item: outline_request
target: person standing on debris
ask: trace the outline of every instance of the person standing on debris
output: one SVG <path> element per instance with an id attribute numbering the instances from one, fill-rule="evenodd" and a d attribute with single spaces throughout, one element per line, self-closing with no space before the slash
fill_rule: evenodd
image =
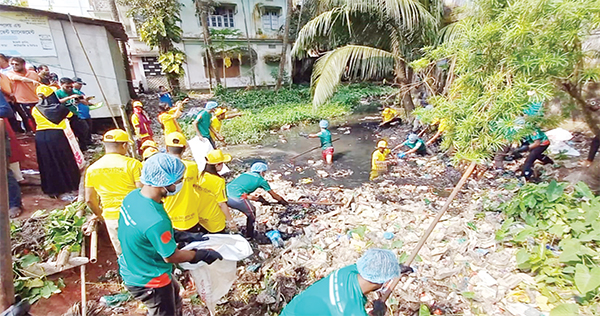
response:
<path id="1" fill-rule="evenodd" d="M 25 67 L 25 59 L 18 57 L 12 57 L 9 62 L 12 69 L 6 73 L 7 77 L 11 80 L 12 94 L 16 101 L 15 109 L 23 121 L 23 125 L 28 132 L 35 132 L 35 124 L 31 113 L 33 107 L 38 103 L 38 97 L 36 93 L 36 87 L 41 84 L 38 74 L 34 71 L 27 70 Z"/>
<path id="2" fill-rule="evenodd" d="M 377 149 L 373 152 L 372 157 L 372 167 L 370 175 L 370 181 L 376 178 L 380 175 L 388 171 L 388 166 L 396 163 L 395 160 L 390 159 L 389 155 L 391 151 L 388 147 L 387 141 L 382 140 L 377 143 Z"/>
<path id="3" fill-rule="evenodd" d="M 545 150 L 550 146 L 550 142 L 545 133 L 536 127 L 533 133 L 526 137 L 524 143 L 513 151 L 513 155 L 522 153 L 528 151 L 530 152 L 526 160 L 521 168 L 524 177 L 528 180 L 535 180 L 534 177 L 533 167 L 536 160 L 540 160 L 544 164 L 553 164 L 554 162 L 551 158 L 544 154 Z"/>
<path id="4" fill-rule="evenodd" d="M 267 163 L 257 162 L 251 166 L 250 172 L 243 173 L 228 184 L 226 188 L 228 198 L 227 205 L 231 208 L 235 209 L 243 213 L 247 216 L 246 233 L 247 238 L 254 238 L 255 207 L 248 200 L 258 201 L 262 203 L 269 203 L 261 196 L 251 195 L 259 188 L 261 188 L 270 194 L 279 203 L 285 206 L 289 204 L 285 199 L 272 190 L 268 182 L 264 179 L 263 175 L 268 169 Z"/>
<path id="5" fill-rule="evenodd" d="M 211 120 L 211 129 L 210 134 L 213 139 L 218 139 L 222 141 L 225 139 L 221 134 L 222 125 L 224 120 L 235 118 L 243 115 L 243 113 L 237 112 L 232 113 L 228 113 L 227 109 L 219 107 L 215 111 L 213 118 Z"/>
<path id="6" fill-rule="evenodd" d="M 91 135 L 88 124 L 85 120 L 80 118 L 80 114 L 78 108 L 78 104 L 81 102 L 86 102 L 84 96 L 75 92 L 74 87 L 74 80 L 65 77 L 60 79 L 61 88 L 55 92 L 61 103 L 63 103 L 74 115 L 70 117 L 69 121 L 74 134 L 78 139 L 81 150 L 85 151 L 88 146 L 92 144 Z"/>
<path id="7" fill-rule="evenodd" d="M 22 178 L 17 159 L 16 166 L 16 172 L 15 170 L 13 160 L 15 155 L 24 155 L 20 146 L 10 125 L 5 123 L 5 142 L 6 150 L 5 148 L 6 160 L 9 162 L 7 170 L 8 199 L 9 205 L 8 213 L 10 218 L 14 218 L 20 216 L 22 212 L 22 205 L 21 192 L 19 184 L 15 174 L 17 171 L 21 178 Z M 5 118 L 5 119 L 10 116 L 14 116 L 13 110 L 5 98 L 3 93 L 0 93 L 0 117 Z"/>
<path id="8" fill-rule="evenodd" d="M 200 176 L 199 186 L 198 190 L 199 194 L 199 222 L 206 232 L 215 233 L 221 232 L 227 227 L 231 231 L 236 232 L 237 228 L 236 224 L 233 220 L 227 201 L 226 186 L 225 179 L 219 175 L 225 163 L 230 162 L 232 158 L 231 155 L 224 154 L 221 150 L 217 149 L 209 152 L 206 157 L 207 162 L 203 171 Z"/>
<path id="9" fill-rule="evenodd" d="M 398 120 L 398 114 L 396 110 L 390 107 L 386 107 L 382 112 L 382 121 L 379 126 L 388 126 L 393 122 Z"/>
<path id="10" fill-rule="evenodd" d="M 189 98 L 187 98 L 182 101 L 177 101 L 175 107 L 170 106 L 165 103 L 163 103 L 162 113 L 158 116 L 158 121 L 162 124 L 164 131 L 165 136 L 169 135 L 172 133 L 177 132 L 181 133 L 182 129 L 176 120 L 182 115 L 184 106 L 189 100 Z"/>
<path id="11" fill-rule="evenodd" d="M 158 153 L 147 160 L 143 166 L 140 180 L 143 185 L 142 189 L 137 189 L 128 194 L 123 201 L 119 221 L 119 240 L 123 250 L 118 260 L 120 274 L 127 289 L 134 298 L 142 302 L 148 309 L 148 314 L 155 316 L 182 316 L 182 303 L 179 284 L 172 276 L 173 264 L 185 262 L 196 263 L 203 261 L 210 264 L 219 259 L 224 259 L 219 253 L 211 249 L 185 250 L 178 249 L 175 241 L 173 228 L 170 220 L 163 206 L 163 198 L 177 194 L 181 188 L 186 166 L 180 159 L 168 154 Z"/>
<path id="12" fill-rule="evenodd" d="M 333 162 L 334 146 L 333 148 L 331 132 L 328 129 L 330 123 L 326 120 L 322 120 L 318 123 L 321 130 L 319 133 L 314 134 L 310 134 L 305 137 L 310 138 L 319 138 L 321 143 L 322 154 L 323 160 L 325 160 L 327 164 L 332 164 Z"/>
<path id="13" fill-rule="evenodd" d="M 168 105 L 170 109 L 172 106 L 173 108 L 173 103 L 171 94 L 170 93 L 166 88 L 165 86 L 159 86 L 159 91 L 158 96 L 161 103 L 164 103 Z"/>
<path id="14" fill-rule="evenodd" d="M 73 80 L 73 92 L 84 97 L 78 100 L 77 106 L 80 119 L 84 120 L 87 124 L 91 135 L 92 125 L 92 121 L 90 113 L 90 109 L 89 106 L 93 104 L 89 101 L 95 97 L 93 96 L 87 96 L 81 91 L 82 87 L 87 84 L 79 77 L 75 77 L 71 80 Z"/>
<path id="15" fill-rule="evenodd" d="M 187 142 L 185 136 L 179 132 L 174 132 L 166 135 L 166 148 L 168 154 L 178 158 L 182 161 L 185 166 L 185 171 L 179 192 L 171 196 L 167 196 L 164 200 L 164 207 L 172 222 L 176 235 L 175 239 L 178 240 L 177 235 L 178 231 L 200 232 L 198 212 L 202 202 L 197 191 L 196 187 L 198 187 L 199 175 L 198 165 L 193 161 L 183 160 L 182 156 L 186 148 Z"/>
<path id="16" fill-rule="evenodd" d="M 400 276 L 402 272 L 396 256 L 392 251 L 381 249 L 368 249 L 356 263 L 334 271 L 328 276 L 314 283 L 290 301 L 281 312 L 280 316 L 306 316 L 319 315 L 342 316 L 350 315 L 355 316 L 368 315 L 365 306 L 367 302 L 367 294 L 379 289 L 389 281 Z"/>
<path id="17" fill-rule="evenodd" d="M 421 139 L 414 133 L 408 134 L 408 136 L 406 141 L 392 149 L 393 152 L 399 149 L 404 146 L 411 148 L 405 152 L 398 153 L 398 158 L 403 158 L 413 153 L 416 153 L 422 156 L 427 155 L 427 148 L 425 142 Z"/>
<path id="18" fill-rule="evenodd" d="M 117 255 L 121 255 L 121 248 L 118 237 L 119 211 L 122 202 L 126 195 L 137 188 L 142 186 L 140 181 L 142 165 L 138 160 L 126 156 L 129 148 L 132 142 L 127 133 L 120 129 L 114 129 L 105 133 L 103 137 L 103 142 L 106 154 L 94 163 L 87 169 L 85 177 L 85 199 L 87 204 L 94 214 L 94 219 L 103 219 L 105 224 L 112 244 Z"/>
<path id="19" fill-rule="evenodd" d="M 147 140 L 153 140 L 153 132 L 151 128 L 151 122 L 145 112 L 143 108 L 143 102 L 136 100 L 132 102 L 133 109 L 133 113 L 131 117 L 131 122 L 133 126 L 137 144 L 138 144 L 138 148 Z"/>
<path id="20" fill-rule="evenodd" d="M 215 133 L 211 126 L 212 114 L 218 106 L 217 102 L 210 101 L 205 104 L 204 109 L 199 112 L 193 124 L 197 134 L 200 138 L 204 138 L 208 140 L 212 145 L 213 149 L 217 148 L 214 140 L 211 135 L 211 130 L 216 136 L 219 133 Z M 223 141 L 223 138 L 218 140 Z"/>
<path id="21" fill-rule="evenodd" d="M 66 119 L 73 114 L 65 107 L 60 103 L 52 88 L 44 85 L 40 85 L 35 89 L 40 99 L 37 105 L 32 109 L 32 115 L 35 120 L 37 127 L 35 138 L 36 155 L 39 168 L 42 188 L 43 192 L 49 196 L 56 197 L 61 194 L 73 191 L 78 190 L 80 179 L 80 172 L 72 150 L 68 140 L 64 132 L 67 126 Z"/>

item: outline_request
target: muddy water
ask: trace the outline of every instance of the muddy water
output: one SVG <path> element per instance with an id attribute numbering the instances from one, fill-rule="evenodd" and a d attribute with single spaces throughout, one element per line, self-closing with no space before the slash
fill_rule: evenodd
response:
<path id="1" fill-rule="evenodd" d="M 241 161 L 244 168 L 261 159 L 269 163 L 271 170 L 276 170 L 281 173 L 284 179 L 299 183 L 311 183 L 329 186 L 359 187 L 362 183 L 369 181 L 369 175 L 371 164 L 371 156 L 379 139 L 378 133 L 382 131 L 378 126 L 380 121 L 376 114 L 368 115 L 353 115 L 333 121 L 330 129 L 333 139 L 341 138 L 334 142 L 334 164 L 330 166 L 324 165 L 320 148 L 301 156 L 291 161 L 291 158 L 320 145 L 319 138 L 309 139 L 299 136 L 299 132 L 310 133 L 319 133 L 318 125 L 298 126 L 285 131 L 279 131 L 270 135 L 259 145 L 244 145 L 228 146 L 225 150 Z"/>

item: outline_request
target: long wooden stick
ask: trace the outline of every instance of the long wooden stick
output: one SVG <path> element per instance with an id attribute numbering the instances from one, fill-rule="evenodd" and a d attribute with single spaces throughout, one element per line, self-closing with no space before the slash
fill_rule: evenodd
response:
<path id="1" fill-rule="evenodd" d="M 97 261 L 97 251 L 98 239 L 97 228 L 97 224 L 95 224 L 93 230 L 91 234 L 90 243 L 90 263 L 96 263 Z"/>
<path id="2" fill-rule="evenodd" d="M 410 256 L 405 263 L 405 265 L 410 265 L 413 261 L 417 255 L 420 250 L 423 246 L 434 229 L 441 218 L 445 213 L 454 199 L 462 188 L 471 174 L 474 170 L 476 166 L 476 162 L 472 161 L 471 163 L 456 186 L 454 188 L 443 207 L 438 213 L 424 234 L 421 238 Z M 392 292 L 399 282 L 400 278 L 394 279 L 380 291 L 381 294 L 378 300 L 384 302 L 388 299 Z"/>
<path id="3" fill-rule="evenodd" d="M 293 160 L 297 158 L 313 151 L 321 148 L 321 146 L 318 146 L 302 153 L 291 158 L 289 159 L 292 160 Z M 340 138 L 335 138 L 337 139 L 332 140 L 332 143 L 338 140 L 340 140 Z"/>
<path id="4" fill-rule="evenodd" d="M 85 265 L 81 265 L 80 269 L 81 279 L 81 316 L 86 316 L 87 312 L 87 303 L 86 282 L 86 265 L 84 264 Z M 83 257 L 84 256 L 86 255 L 85 238 L 85 236 L 82 241 L 81 253 Z"/>
<path id="5" fill-rule="evenodd" d="M 6 157 L 6 141 L 9 141 L 5 136 L 5 120 L 0 118 L 0 208 L 0 311 L 6 310 L 15 302 L 14 293 L 13 275 L 11 251 L 10 224 L 9 211 L 7 171 L 8 173 L 8 163 Z"/>

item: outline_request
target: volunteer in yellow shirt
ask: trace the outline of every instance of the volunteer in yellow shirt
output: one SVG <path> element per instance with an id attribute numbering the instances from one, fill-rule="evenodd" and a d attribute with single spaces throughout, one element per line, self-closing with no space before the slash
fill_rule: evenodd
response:
<path id="1" fill-rule="evenodd" d="M 159 152 L 158 147 L 158 145 L 152 140 L 147 140 L 142 143 L 140 150 L 142 153 L 142 160 L 145 161 L 153 155 Z"/>
<path id="2" fill-rule="evenodd" d="M 387 141 L 382 140 L 377 143 L 377 149 L 373 152 L 372 157 L 372 167 L 370 175 L 370 180 L 374 179 L 380 175 L 388 171 L 388 165 L 396 163 L 387 156 L 392 152 L 388 147 Z"/>
<path id="3" fill-rule="evenodd" d="M 168 135 L 174 132 L 182 132 L 181 128 L 177 121 L 178 118 L 182 116 L 184 104 L 186 104 L 190 99 L 186 99 L 176 103 L 175 107 L 169 107 L 169 105 L 165 105 L 162 112 L 158 117 L 159 122 L 162 124 L 164 131 L 164 135 Z"/>
<path id="4" fill-rule="evenodd" d="M 435 118 L 431 125 L 435 125 L 439 124 L 438 129 L 435 135 L 425 143 L 428 146 L 434 143 L 444 132 L 448 130 L 448 123 L 447 119 L 443 119 Z"/>
<path id="5" fill-rule="evenodd" d="M 387 107 L 382 111 L 382 123 L 380 123 L 380 126 L 383 126 L 388 124 L 397 119 L 398 115 L 397 111 L 391 108 Z"/>
<path id="6" fill-rule="evenodd" d="M 226 226 L 232 231 L 237 231 L 237 227 L 231 215 L 230 209 L 227 204 L 228 199 L 226 193 L 226 187 L 225 180 L 217 173 L 223 169 L 224 163 L 231 161 L 231 156 L 227 154 L 223 154 L 219 149 L 210 151 L 207 155 L 207 163 L 204 170 L 201 174 L 200 179 L 199 191 L 200 197 L 199 203 L 200 207 L 199 215 L 200 219 L 200 224 L 209 232 L 214 233 L 223 231 Z"/>
<path id="7" fill-rule="evenodd" d="M 231 119 L 243 115 L 243 114 L 239 112 L 229 113 L 227 109 L 223 108 L 217 108 L 211 120 L 211 126 L 212 130 L 210 130 L 210 134 L 213 139 L 217 139 L 221 141 L 225 141 L 221 134 L 222 124 L 223 126 L 223 121 L 227 119 Z"/>
<path id="8" fill-rule="evenodd" d="M 121 204 L 126 195 L 137 188 L 142 186 L 140 180 L 142 163 L 135 159 L 126 156 L 129 146 L 132 142 L 125 131 L 118 129 L 114 129 L 105 133 L 103 140 L 106 154 L 87 169 L 85 177 L 85 193 L 86 203 L 98 218 L 103 218 L 105 223 L 112 243 L 117 255 L 121 254 L 121 247 L 118 238 L 118 223 Z"/>

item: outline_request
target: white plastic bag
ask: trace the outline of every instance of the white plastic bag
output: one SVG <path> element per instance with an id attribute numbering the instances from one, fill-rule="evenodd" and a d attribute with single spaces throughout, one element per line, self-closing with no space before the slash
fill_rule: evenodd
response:
<path id="1" fill-rule="evenodd" d="M 202 249 L 210 248 L 218 252 L 223 256 L 223 260 L 218 260 L 209 265 L 204 262 L 200 262 L 196 264 L 186 263 L 181 263 L 180 266 L 185 269 L 190 271 L 191 275 L 195 282 L 198 293 L 209 309 L 214 316 L 217 303 L 222 297 L 226 295 L 236 279 L 237 261 L 247 258 L 253 253 L 252 249 L 248 241 L 243 237 L 239 235 L 217 234 L 206 234 L 209 240 L 205 241 L 189 243 L 183 250 Z"/>
<path id="2" fill-rule="evenodd" d="M 546 134 L 551 143 L 548 149 L 549 149 L 550 153 L 554 154 L 558 154 L 562 152 L 564 154 L 571 157 L 580 157 L 580 152 L 575 149 L 567 144 L 566 142 L 572 138 L 572 134 L 568 131 L 562 128 L 557 128 L 546 132 Z"/>
<path id="3" fill-rule="evenodd" d="M 204 170 L 206 163 L 206 156 L 210 151 L 214 149 L 210 143 L 206 138 L 201 138 L 197 136 L 189 140 L 188 145 L 197 164 L 200 171 Z M 231 170 L 225 165 L 223 165 L 223 169 L 218 174 L 226 174 Z"/>
<path id="4" fill-rule="evenodd" d="M 63 130 L 66 137 L 68 141 L 79 169 L 80 170 L 81 170 L 85 167 L 86 161 L 85 163 L 85 158 L 79 146 L 78 140 L 77 139 L 75 135 L 70 126 L 69 120 L 67 118 L 66 121 L 66 128 Z"/>

